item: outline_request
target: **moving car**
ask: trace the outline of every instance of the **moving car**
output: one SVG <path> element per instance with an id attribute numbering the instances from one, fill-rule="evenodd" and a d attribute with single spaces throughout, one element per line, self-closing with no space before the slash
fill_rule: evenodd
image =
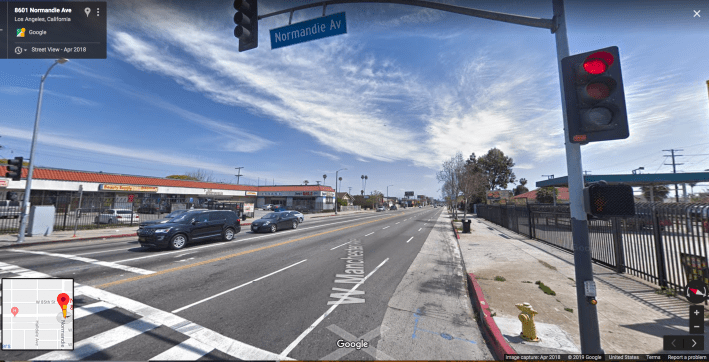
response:
<path id="1" fill-rule="evenodd" d="M 386 211 L 386 208 L 384 206 L 381 206 L 377 207 L 376 211 L 378 212 L 381 211 Z"/>
<path id="2" fill-rule="evenodd" d="M 194 210 L 201 211 L 207 211 L 207 209 L 178 209 L 165 216 L 165 218 L 154 220 L 140 222 L 139 228 L 142 228 L 148 225 L 159 224 L 168 222 L 174 218 L 186 212 Z"/>
<path id="3" fill-rule="evenodd" d="M 130 209 L 108 209 L 105 210 L 95 218 L 95 223 L 105 223 L 109 224 L 122 223 L 139 223 L 139 216 Z"/>
<path id="4" fill-rule="evenodd" d="M 288 212 L 273 212 L 264 216 L 260 219 L 256 220 L 251 223 L 251 230 L 254 232 L 268 231 L 272 233 L 276 232 L 278 230 L 291 228 L 292 229 L 296 229 L 299 223 L 297 217 Z"/>
<path id="5" fill-rule="evenodd" d="M 395 205 L 392 205 L 390 208 L 390 210 L 396 210 L 399 208 Z"/>
<path id="6" fill-rule="evenodd" d="M 301 212 L 293 210 L 288 210 L 290 211 L 284 211 L 291 214 L 297 217 L 299 222 L 299 223 L 303 223 L 304 219 L 304 215 Z"/>
<path id="7" fill-rule="evenodd" d="M 181 249 L 188 243 L 195 241 L 211 239 L 219 239 L 227 241 L 233 240 L 236 234 L 241 231 L 240 221 L 236 212 L 229 210 L 189 210 L 165 223 L 147 225 L 137 231 L 138 239 L 142 247 L 155 247 L 162 248 L 166 247 L 175 250 Z"/>

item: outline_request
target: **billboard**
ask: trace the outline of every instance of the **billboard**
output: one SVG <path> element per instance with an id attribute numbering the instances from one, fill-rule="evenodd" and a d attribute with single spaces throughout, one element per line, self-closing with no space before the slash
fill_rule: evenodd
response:
<path id="1" fill-rule="evenodd" d="M 414 196 L 414 191 L 405 191 L 405 195 L 406 197 L 410 196 Z"/>

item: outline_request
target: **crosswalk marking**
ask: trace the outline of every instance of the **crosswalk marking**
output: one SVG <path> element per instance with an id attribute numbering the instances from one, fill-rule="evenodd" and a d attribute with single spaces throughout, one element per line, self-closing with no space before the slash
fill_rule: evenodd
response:
<path id="1" fill-rule="evenodd" d="M 190 338 L 179 344 L 150 359 L 151 361 L 172 360 L 172 361 L 179 360 L 185 361 L 188 360 L 196 360 L 213 350 L 213 348 L 192 338 Z"/>
<path id="2" fill-rule="evenodd" d="M 39 251 L 23 250 L 15 249 L 9 249 L 10 252 L 25 253 L 49 256 L 53 257 L 64 258 L 83 262 L 95 265 L 98 265 L 111 268 L 123 270 L 143 275 L 152 274 L 156 272 L 139 268 L 127 266 L 111 262 L 104 261 L 83 257 L 73 255 L 54 253 L 45 252 Z"/>
<path id="3" fill-rule="evenodd" d="M 108 348 L 160 326 L 159 324 L 153 322 L 148 318 L 142 318 L 126 324 L 82 340 L 75 344 L 73 351 L 55 351 L 33 358 L 35 360 L 75 360 L 82 359 L 100 351 Z"/>
<path id="4" fill-rule="evenodd" d="M 74 320 L 81 318 L 100 312 L 104 310 L 111 309 L 115 307 L 114 305 L 102 301 L 98 302 L 81 307 L 74 310 Z"/>

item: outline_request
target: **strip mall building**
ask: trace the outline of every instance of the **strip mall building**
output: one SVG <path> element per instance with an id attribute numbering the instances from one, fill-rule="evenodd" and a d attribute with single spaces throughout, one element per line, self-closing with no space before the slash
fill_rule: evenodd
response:
<path id="1" fill-rule="evenodd" d="M 179 205 L 178 208 L 200 207 L 209 202 L 232 203 L 243 203 L 243 211 L 248 214 L 266 204 L 279 204 L 291 209 L 334 210 L 335 190 L 328 186 L 308 186 L 304 185 L 284 186 L 252 186 L 127 175 L 45 168 L 34 168 L 30 198 L 31 205 L 54 205 L 59 210 L 82 208 L 95 209 L 138 207 L 142 205 Z M 15 181 L 0 177 L 0 200 L 23 200 L 28 170 L 23 168 L 21 181 Z M 0 168 L 0 175 L 5 175 L 6 167 Z"/>

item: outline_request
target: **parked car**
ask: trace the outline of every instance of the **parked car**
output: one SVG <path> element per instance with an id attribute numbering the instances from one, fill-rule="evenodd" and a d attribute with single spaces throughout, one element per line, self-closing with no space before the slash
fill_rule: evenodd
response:
<path id="1" fill-rule="evenodd" d="M 297 217 L 299 222 L 299 223 L 303 223 L 304 219 L 304 215 L 301 212 L 293 210 L 288 210 L 290 211 L 284 211 L 291 214 Z"/>
<path id="2" fill-rule="evenodd" d="M 417 207 L 422 208 L 422 206 L 420 205 Z"/>
<path id="3" fill-rule="evenodd" d="M 139 216 L 131 210 L 127 209 L 109 209 L 105 210 L 95 218 L 95 223 L 105 223 L 109 224 L 122 223 L 139 223 Z"/>
<path id="4" fill-rule="evenodd" d="M 148 225 L 138 230 L 138 240 L 143 247 L 169 248 L 175 250 L 181 249 L 187 244 L 196 241 L 218 238 L 227 241 L 233 240 L 236 234 L 241 231 L 240 221 L 236 212 L 229 210 L 189 210 L 165 223 Z"/>
<path id="5" fill-rule="evenodd" d="M 165 218 L 154 220 L 144 221 L 139 224 L 139 228 L 142 228 L 148 225 L 159 224 L 163 224 L 169 222 L 174 218 L 179 216 L 186 212 L 191 211 L 207 211 L 207 209 L 179 209 L 172 212 L 165 216 Z"/>
<path id="6" fill-rule="evenodd" d="M 269 231 L 273 233 L 278 230 L 290 228 L 295 229 L 299 226 L 298 218 L 294 215 L 288 212 L 273 212 L 264 216 L 260 219 L 256 220 L 251 223 L 251 230 L 254 232 Z"/>
<path id="7" fill-rule="evenodd" d="M 376 211 L 378 212 L 382 211 L 386 211 L 386 208 L 384 206 L 381 206 L 377 207 Z"/>
<path id="8" fill-rule="evenodd" d="M 289 211 L 286 208 L 280 205 L 274 205 L 274 208 L 273 206 L 272 211 L 276 212 L 280 212 Z"/>
<path id="9" fill-rule="evenodd" d="M 0 218 L 19 218 L 21 211 L 20 201 L 1 200 L 0 203 Z"/>
<path id="10" fill-rule="evenodd" d="M 262 207 L 262 210 L 270 210 L 272 209 L 274 205 L 272 204 L 267 204 Z"/>
<path id="11" fill-rule="evenodd" d="M 398 210 L 398 207 L 396 205 L 392 205 L 390 208 L 390 210 Z"/>

